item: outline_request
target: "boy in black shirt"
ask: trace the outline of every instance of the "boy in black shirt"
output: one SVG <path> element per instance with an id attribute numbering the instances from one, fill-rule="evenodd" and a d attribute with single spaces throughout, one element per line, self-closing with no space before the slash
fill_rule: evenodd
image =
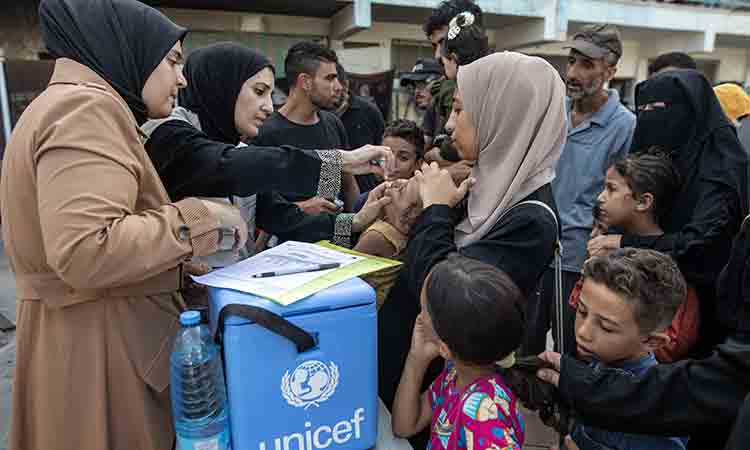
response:
<path id="1" fill-rule="evenodd" d="M 383 115 L 376 105 L 362 97 L 350 92 L 350 85 L 347 72 L 339 62 L 337 68 L 338 76 L 342 89 L 335 112 L 341 120 L 347 133 L 350 148 L 357 148 L 367 145 L 381 145 L 385 124 Z M 361 193 L 369 191 L 379 184 L 382 180 L 374 174 L 356 175 L 356 179 Z"/>

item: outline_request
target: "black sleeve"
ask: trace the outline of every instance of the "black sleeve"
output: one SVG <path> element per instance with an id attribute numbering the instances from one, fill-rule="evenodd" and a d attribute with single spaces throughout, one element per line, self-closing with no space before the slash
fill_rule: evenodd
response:
<path id="1" fill-rule="evenodd" d="M 248 196 L 258 192 L 272 190 L 310 196 L 317 195 L 322 165 L 321 159 L 316 152 L 288 147 L 237 147 L 211 140 L 203 133 L 186 122 L 174 120 L 164 123 L 154 130 L 146 144 L 146 149 L 173 201 L 192 196 L 222 197 L 231 195 Z"/>
<path id="2" fill-rule="evenodd" d="M 457 250 L 453 237 L 455 223 L 457 219 L 455 211 L 446 205 L 433 205 L 424 210 L 410 230 L 405 263 L 402 268 L 407 274 L 408 288 L 413 298 L 419 298 L 423 282 L 434 265 L 445 259 L 447 255 Z"/>
<path id="3" fill-rule="evenodd" d="M 746 396 L 734 425 L 733 431 L 727 443 L 725 450 L 745 450 L 750 448 L 750 396 Z"/>
<path id="4" fill-rule="evenodd" d="M 293 240 L 307 242 L 314 242 L 333 239 L 337 215 L 330 213 L 324 213 L 316 215 L 307 215 L 291 201 L 276 192 L 258 194 L 256 214 L 256 222 L 258 227 L 267 233 L 275 235 L 282 241 Z"/>
<path id="5" fill-rule="evenodd" d="M 589 425 L 624 432 L 669 435 L 693 435 L 698 430 L 711 430 L 715 427 L 730 427 L 750 387 L 750 339 L 731 339 L 719 346 L 711 356 L 702 360 L 686 360 L 671 364 L 660 364 L 649 369 L 644 375 L 637 377 L 624 371 L 611 368 L 593 369 L 587 364 L 567 356 L 563 356 L 560 383 L 560 391 L 563 397 L 576 411 L 581 421 Z"/>
<path id="6" fill-rule="evenodd" d="M 459 250 L 454 242 L 454 228 L 457 218 L 455 211 L 445 205 L 433 205 L 425 210 L 412 228 L 407 251 L 407 259 L 404 270 L 408 271 L 409 289 L 417 299 L 423 283 L 433 266 L 442 260 L 450 253 L 458 251 L 465 256 L 479 260 L 499 268 L 507 273 L 527 296 L 532 292 L 545 268 L 552 260 L 556 238 L 556 226 L 554 218 L 545 210 L 535 205 L 522 205 L 515 208 L 502 218 L 484 238 Z"/>

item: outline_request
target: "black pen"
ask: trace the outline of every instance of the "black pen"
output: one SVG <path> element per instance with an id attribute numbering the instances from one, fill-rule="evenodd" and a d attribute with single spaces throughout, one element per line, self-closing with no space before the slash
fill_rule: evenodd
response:
<path id="1" fill-rule="evenodd" d="M 332 269 L 340 267 L 342 265 L 339 263 L 327 263 L 325 264 L 320 264 L 301 268 L 281 269 L 276 271 L 253 274 L 251 278 L 263 278 L 279 276 L 302 273 L 312 272 Z"/>

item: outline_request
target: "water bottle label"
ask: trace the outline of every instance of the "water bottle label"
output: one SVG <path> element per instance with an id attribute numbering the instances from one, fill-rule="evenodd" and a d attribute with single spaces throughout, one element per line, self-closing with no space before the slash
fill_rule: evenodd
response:
<path id="1" fill-rule="evenodd" d="M 196 438 L 194 439 L 177 436 L 177 450 L 231 450 L 231 446 L 229 444 L 229 434 L 228 429 L 217 435 L 207 438 Z"/>

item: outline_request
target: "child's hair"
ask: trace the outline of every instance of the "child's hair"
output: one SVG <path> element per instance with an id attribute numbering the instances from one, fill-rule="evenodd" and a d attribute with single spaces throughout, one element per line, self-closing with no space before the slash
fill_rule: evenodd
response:
<path id="1" fill-rule="evenodd" d="M 677 310 L 686 297 L 687 289 L 685 280 L 672 258 L 665 254 L 646 249 L 624 248 L 605 256 L 592 257 L 583 265 L 583 279 L 602 284 L 628 302 L 633 304 L 636 324 L 644 335 L 666 327 L 671 323 Z"/>
<path id="2" fill-rule="evenodd" d="M 507 274 L 495 267 L 477 260 L 453 253 L 433 268 L 428 278 L 425 289 L 427 308 L 437 335 L 461 361 L 474 364 L 489 364 L 501 360 L 519 347 L 523 330 L 523 307 L 524 299 L 520 290 Z"/>
<path id="3" fill-rule="evenodd" d="M 489 54 L 489 46 L 488 39 L 482 27 L 476 23 L 474 15 L 469 12 L 463 12 L 452 19 L 449 25 L 449 29 L 442 49 L 443 56 L 447 58 L 455 56 L 456 62 L 458 66 L 469 64 Z"/>
<path id="4" fill-rule="evenodd" d="M 652 147 L 647 150 L 636 152 L 617 162 L 613 167 L 616 172 L 625 179 L 636 200 L 646 193 L 651 193 L 653 197 L 653 213 L 656 220 L 661 221 L 670 211 L 681 186 L 681 182 L 679 174 L 668 155 L 656 147 Z"/>
<path id="5" fill-rule="evenodd" d="M 394 137 L 403 139 L 416 147 L 416 151 L 417 159 L 422 159 L 424 155 L 425 145 L 423 130 L 413 120 L 399 119 L 390 123 L 386 128 L 384 133 L 384 137 Z"/>
<path id="6" fill-rule="evenodd" d="M 443 0 L 433 11 L 423 26 L 423 30 L 428 38 L 435 31 L 450 24 L 451 19 L 460 13 L 466 11 L 470 12 L 474 15 L 478 25 L 482 27 L 482 9 L 472 0 Z"/>

